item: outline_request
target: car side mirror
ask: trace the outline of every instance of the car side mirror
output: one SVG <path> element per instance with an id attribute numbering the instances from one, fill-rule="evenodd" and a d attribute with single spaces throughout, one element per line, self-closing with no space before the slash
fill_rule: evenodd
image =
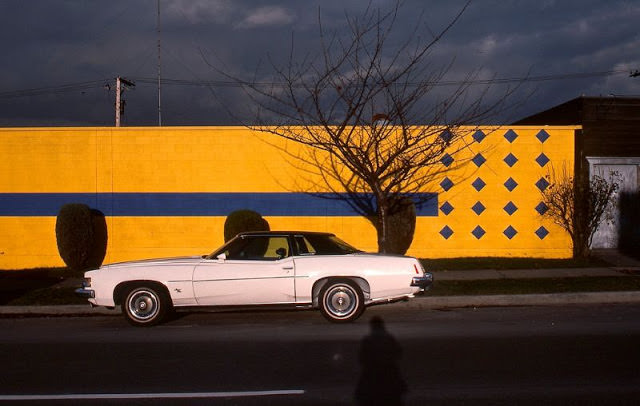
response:
<path id="1" fill-rule="evenodd" d="M 216 257 L 219 262 L 224 262 L 226 259 L 227 258 L 225 253 L 222 253 L 220 254 Z"/>

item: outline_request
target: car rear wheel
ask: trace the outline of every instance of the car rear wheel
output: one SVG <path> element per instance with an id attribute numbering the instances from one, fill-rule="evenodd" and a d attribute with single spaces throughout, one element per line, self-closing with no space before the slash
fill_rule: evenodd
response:
<path id="1" fill-rule="evenodd" d="M 168 313 L 171 306 L 170 301 L 162 290 L 156 287 L 148 286 L 138 286 L 129 290 L 124 301 L 122 303 L 122 311 L 129 323 L 135 326 L 150 326 L 155 325 L 163 321 Z"/>
<path id="2" fill-rule="evenodd" d="M 364 298 L 361 290 L 353 281 L 347 280 L 329 281 L 321 290 L 319 303 L 321 312 L 325 318 L 332 322 L 349 322 L 358 318 L 364 312 Z"/>

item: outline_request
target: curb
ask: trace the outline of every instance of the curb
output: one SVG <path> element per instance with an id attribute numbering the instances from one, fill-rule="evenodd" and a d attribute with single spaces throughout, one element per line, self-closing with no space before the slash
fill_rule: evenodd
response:
<path id="1" fill-rule="evenodd" d="M 428 296 L 414 299 L 404 303 L 409 309 L 440 309 L 449 308 L 482 307 L 521 306 L 547 306 L 593 304 L 627 304 L 640 303 L 640 291 L 620 291 L 616 292 L 594 292 L 551 294 L 496 295 L 468 296 Z"/>
<path id="2" fill-rule="evenodd" d="M 103 307 L 92 307 L 89 305 L 51 305 L 47 306 L 0 306 L 0 317 L 11 316 L 30 316 L 35 317 L 44 316 L 96 316 L 121 315 L 120 307 L 111 310 Z"/>
<path id="3" fill-rule="evenodd" d="M 640 304 L 640 291 L 620 291 L 618 292 L 599 292 L 552 294 L 500 295 L 466 296 L 422 296 L 403 302 L 399 302 L 392 305 L 412 310 L 421 310 L 475 307 L 543 306 L 573 305 L 588 304 Z M 121 314 L 120 308 L 108 309 L 101 307 L 93 307 L 86 305 L 60 305 L 58 306 L 0 306 L 0 317 L 23 316 L 36 317 L 59 316 L 116 316 Z"/>

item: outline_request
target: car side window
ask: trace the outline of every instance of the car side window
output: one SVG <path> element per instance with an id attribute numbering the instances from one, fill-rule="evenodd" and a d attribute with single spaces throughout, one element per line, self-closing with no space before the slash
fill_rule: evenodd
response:
<path id="1" fill-rule="evenodd" d="M 290 256 L 290 251 L 287 237 L 283 236 L 246 236 L 237 240 L 237 243 L 233 244 L 226 249 L 225 253 L 228 260 L 254 260 L 265 261 L 281 259 Z"/>
<path id="2" fill-rule="evenodd" d="M 284 236 L 276 236 L 272 237 L 269 237 L 269 241 L 264 257 L 265 260 L 276 260 L 284 258 L 290 256 L 290 251 L 289 247 L 288 238 Z"/>
<path id="3" fill-rule="evenodd" d="M 301 255 L 313 255 L 317 252 L 316 251 L 306 238 L 302 236 L 296 236 L 294 239 L 296 244 L 298 253 Z"/>

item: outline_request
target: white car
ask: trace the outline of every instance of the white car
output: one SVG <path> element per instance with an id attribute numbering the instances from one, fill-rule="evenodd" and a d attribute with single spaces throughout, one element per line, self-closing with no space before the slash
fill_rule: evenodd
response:
<path id="1" fill-rule="evenodd" d="M 424 270 L 419 261 L 412 257 L 362 253 L 330 233 L 302 232 L 249 232 L 240 234 L 210 255 L 203 256 L 126 262 L 108 265 L 85 273 L 83 285 L 76 293 L 87 298 L 92 305 L 112 308 L 121 304 L 123 314 L 130 323 L 137 326 L 147 326 L 159 323 L 175 309 L 191 309 L 206 306 L 236 306 L 283 305 L 318 308 L 327 319 L 334 322 L 345 322 L 354 320 L 362 314 L 366 305 L 410 298 L 429 289 L 433 281 L 432 275 Z"/>

